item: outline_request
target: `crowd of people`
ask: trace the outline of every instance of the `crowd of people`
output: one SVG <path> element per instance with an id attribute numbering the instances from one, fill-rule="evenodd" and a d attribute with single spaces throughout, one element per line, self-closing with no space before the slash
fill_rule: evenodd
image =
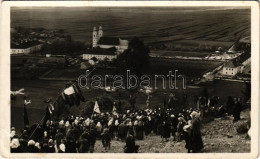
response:
<path id="1" fill-rule="evenodd" d="M 194 108 L 187 108 L 177 111 L 173 107 L 151 109 L 129 110 L 123 113 L 108 112 L 92 114 L 90 117 L 76 116 L 71 115 L 59 121 L 53 121 L 49 120 L 42 124 L 37 124 L 30 126 L 32 127 L 27 126 L 22 130 L 21 135 L 18 136 L 15 128 L 11 127 L 11 152 L 16 153 L 39 153 L 91 153 L 95 152 L 95 144 L 97 140 L 101 140 L 103 147 L 106 152 L 110 149 L 112 140 L 117 140 L 125 142 L 124 151 L 126 153 L 137 153 L 139 148 L 135 141 L 138 140 L 145 140 L 146 136 L 153 134 L 160 136 L 163 142 L 169 142 L 172 137 L 175 142 L 185 141 L 185 147 L 188 153 L 195 153 L 200 152 L 203 148 L 203 143 L 200 129 L 201 121 L 207 114 L 212 114 L 218 117 L 225 113 L 234 116 L 234 121 L 240 120 L 240 113 L 242 110 L 242 104 L 240 99 L 229 97 L 227 104 L 225 106 L 221 105 L 217 108 L 210 106 L 209 102 L 202 97 L 198 99 L 198 107 Z M 215 102 L 212 100 L 211 105 Z"/>

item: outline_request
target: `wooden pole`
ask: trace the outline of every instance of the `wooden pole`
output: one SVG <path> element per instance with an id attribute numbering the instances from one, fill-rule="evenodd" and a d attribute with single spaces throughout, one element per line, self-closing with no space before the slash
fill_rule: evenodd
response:
<path id="1" fill-rule="evenodd" d="M 36 130 L 44 119 L 46 115 L 46 113 L 38 124 L 37 126 L 32 133 L 29 138 L 30 139 L 32 137 Z"/>

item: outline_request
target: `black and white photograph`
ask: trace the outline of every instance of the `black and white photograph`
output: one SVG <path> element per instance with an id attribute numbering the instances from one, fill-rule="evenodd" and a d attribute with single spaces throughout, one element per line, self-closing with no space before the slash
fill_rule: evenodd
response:
<path id="1" fill-rule="evenodd" d="M 259 61 L 252 57 L 258 57 L 259 50 L 252 52 L 253 40 L 252 5 L 231 5 L 223 6 L 211 5 L 177 6 L 171 5 L 125 6 L 115 5 L 71 6 L 10 6 L 10 26 L 9 31 L 10 38 L 7 42 L 10 46 L 5 53 L 10 59 L 9 67 L 10 77 L 10 91 L 5 90 L 9 97 L 9 106 L 4 108 L 10 109 L 9 137 L 7 145 L 11 155 L 26 153 L 93 153 L 102 154 L 109 153 L 134 154 L 165 153 L 187 154 L 198 153 L 202 154 L 221 153 L 230 154 L 237 153 L 248 154 L 252 153 L 252 143 L 259 139 L 252 140 L 252 129 L 256 132 L 257 127 L 252 128 L 252 114 L 258 111 L 258 105 L 252 105 L 252 101 L 259 100 L 256 96 L 252 97 L 252 88 L 259 96 L 257 88 L 253 88 L 251 77 L 257 72 L 258 68 L 252 69 L 251 60 Z"/>

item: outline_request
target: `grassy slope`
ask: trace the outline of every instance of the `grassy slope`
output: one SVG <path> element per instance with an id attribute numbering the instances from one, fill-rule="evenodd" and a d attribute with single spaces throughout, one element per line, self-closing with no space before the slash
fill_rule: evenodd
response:
<path id="1" fill-rule="evenodd" d="M 212 153 L 225 153 L 223 152 L 230 153 L 243 153 L 250 152 L 250 140 L 245 139 L 246 134 L 239 135 L 236 131 L 236 127 L 241 123 L 249 119 L 249 112 L 250 111 L 246 110 L 241 114 L 242 120 L 234 124 L 232 121 L 233 117 L 219 118 L 207 124 L 203 125 L 201 131 L 203 135 L 204 148 L 201 152 Z M 179 142 L 174 142 L 171 137 L 170 142 L 161 142 L 161 138 L 152 134 L 141 141 L 136 141 L 137 144 L 140 145 L 140 153 L 186 153 L 187 151 L 185 148 L 185 141 Z M 122 153 L 123 151 L 124 142 L 120 141 L 113 140 L 111 144 L 111 150 L 107 151 L 112 153 L 114 152 Z M 101 142 L 97 141 L 95 148 L 95 152 L 105 152 Z M 226 137 L 228 133 L 230 137 Z"/>

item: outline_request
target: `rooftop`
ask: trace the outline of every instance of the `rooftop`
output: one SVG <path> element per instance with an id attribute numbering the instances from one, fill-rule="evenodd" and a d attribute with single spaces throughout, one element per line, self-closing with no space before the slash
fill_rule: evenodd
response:
<path id="1" fill-rule="evenodd" d="M 89 49 L 87 49 L 87 50 L 84 54 L 100 55 L 116 55 L 115 52 L 116 52 L 116 48 L 114 47 L 106 49 L 99 48 Z"/>
<path id="2" fill-rule="evenodd" d="M 245 37 L 239 40 L 239 42 L 244 43 L 251 43 L 251 36 L 247 36 L 249 37 Z"/>
<path id="3" fill-rule="evenodd" d="M 249 59 L 251 55 L 248 53 L 244 53 L 242 54 L 236 58 L 232 60 L 231 60 L 225 64 L 225 67 L 234 68 L 235 68 L 242 65 L 242 63 L 248 59 L 248 57 Z"/>
<path id="4" fill-rule="evenodd" d="M 98 44 L 103 45 L 120 45 L 120 43 L 119 38 L 113 37 L 101 37 L 99 41 L 98 40 Z"/>
<path id="5" fill-rule="evenodd" d="M 43 44 L 41 42 L 37 41 L 28 41 L 30 42 L 20 43 L 19 45 L 13 44 L 15 43 L 11 43 L 11 49 L 24 49 L 34 46 L 41 44 Z"/>

